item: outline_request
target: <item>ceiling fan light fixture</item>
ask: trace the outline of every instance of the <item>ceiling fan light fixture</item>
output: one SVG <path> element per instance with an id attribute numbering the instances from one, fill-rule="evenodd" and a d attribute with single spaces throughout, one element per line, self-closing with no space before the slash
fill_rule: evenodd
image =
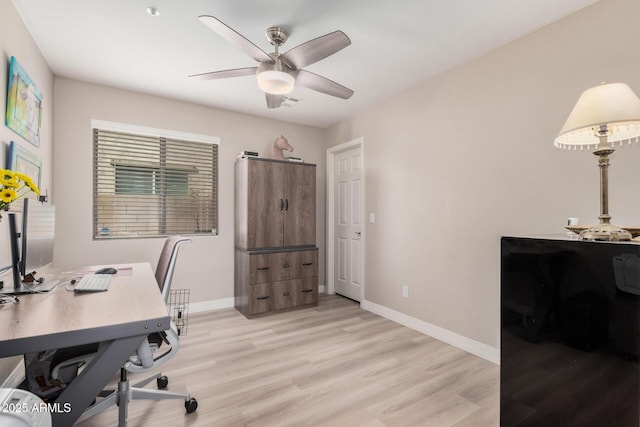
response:
<path id="1" fill-rule="evenodd" d="M 293 76 L 287 72 L 275 70 L 264 70 L 257 73 L 258 86 L 263 91 L 271 94 L 282 95 L 290 93 L 293 90 L 295 81 Z"/>
<path id="2" fill-rule="evenodd" d="M 288 30 L 283 27 L 271 27 L 266 30 L 266 37 L 275 49 L 272 53 L 267 53 L 236 31 L 231 28 L 215 17 L 208 15 L 202 15 L 197 18 L 216 33 L 242 50 L 260 65 L 256 67 L 248 67 L 195 74 L 188 77 L 204 80 L 255 75 L 259 89 L 264 92 L 268 108 L 277 108 L 283 105 L 285 96 L 292 92 L 297 85 L 325 94 L 343 99 L 348 99 L 353 95 L 353 91 L 331 80 L 303 69 L 302 68 L 315 63 L 343 49 L 351 44 L 350 39 L 341 31 L 337 30 L 301 44 L 280 55 L 279 50 L 288 39 Z"/>

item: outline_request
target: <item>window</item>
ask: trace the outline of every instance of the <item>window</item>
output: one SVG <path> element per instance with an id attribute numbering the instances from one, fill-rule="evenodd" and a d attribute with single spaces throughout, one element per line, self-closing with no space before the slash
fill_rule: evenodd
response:
<path id="1" fill-rule="evenodd" d="M 160 168 L 144 165 L 135 166 L 116 164 L 115 169 L 115 190 L 116 194 L 160 194 L 162 190 L 159 185 L 160 181 Z M 189 189 L 188 172 L 177 170 L 170 171 L 171 179 L 165 181 L 165 188 L 167 195 L 188 195 Z"/>
<path id="2" fill-rule="evenodd" d="M 131 166 L 120 166 L 116 164 L 115 167 L 115 194 L 155 194 L 154 183 L 154 171 L 150 168 L 142 168 Z"/>
<path id="3" fill-rule="evenodd" d="M 218 138 L 194 135 L 94 121 L 93 126 L 94 152 L 94 209 L 93 234 L 95 239 L 166 236 L 176 234 L 217 234 L 217 184 Z"/>

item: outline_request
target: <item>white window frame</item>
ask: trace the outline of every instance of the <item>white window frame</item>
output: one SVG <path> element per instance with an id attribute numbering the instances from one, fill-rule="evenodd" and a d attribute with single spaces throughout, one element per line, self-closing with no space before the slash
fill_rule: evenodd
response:
<path id="1" fill-rule="evenodd" d="M 214 189 L 215 197 L 215 204 L 212 211 L 215 218 L 214 229 L 203 232 L 195 231 L 191 233 L 186 230 L 175 233 L 159 229 L 157 233 L 139 233 L 123 234 L 122 232 L 112 235 L 108 227 L 98 224 L 98 206 L 96 186 L 97 172 L 95 169 L 92 178 L 94 182 L 94 198 L 93 202 L 94 212 L 92 233 L 94 240 L 151 237 L 159 237 L 174 234 L 181 234 L 218 235 L 219 219 L 219 208 L 218 204 L 219 200 L 219 146 L 217 152 L 217 157 L 213 166 L 213 172 L 216 185 Z M 141 126 L 93 119 L 91 122 L 91 129 L 99 129 L 100 131 L 117 132 L 148 137 L 161 138 L 199 143 L 220 145 L 220 137 Z M 115 177 L 114 179 L 114 193 L 115 191 Z M 163 218 L 167 211 L 163 211 Z"/>

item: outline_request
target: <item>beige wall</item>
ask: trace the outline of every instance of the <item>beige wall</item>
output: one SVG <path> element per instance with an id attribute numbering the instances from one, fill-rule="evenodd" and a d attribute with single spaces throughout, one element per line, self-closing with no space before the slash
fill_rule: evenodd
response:
<path id="1" fill-rule="evenodd" d="M 52 168 L 53 96 L 53 75 L 40 51 L 23 24 L 21 19 L 10 0 L 0 0 L 0 52 L 2 56 L 2 66 L 0 66 L 0 102 L 1 106 L 0 145 L 0 168 L 6 168 L 7 153 L 10 141 L 14 141 L 41 159 L 43 164 L 40 188 L 44 191 L 48 188 L 50 196 L 53 187 L 52 176 L 53 172 Z M 5 126 L 6 97 L 10 57 L 14 56 L 43 94 L 42 107 L 42 122 L 40 132 L 40 144 L 38 148 Z M 7 221 L 3 220 L 0 225 L 0 267 L 10 263 L 10 255 L 8 249 L 8 229 Z"/>
<path id="2" fill-rule="evenodd" d="M 602 0 L 596 4 L 479 59 L 412 88 L 326 130 L 327 147 L 363 136 L 365 149 L 366 212 L 376 212 L 376 223 L 366 225 L 365 299 L 495 347 L 499 347 L 499 240 L 505 234 L 563 233 L 567 216 L 578 216 L 582 224 L 598 221 L 598 166 L 592 153 L 556 150 L 552 142 L 582 91 L 603 81 L 625 81 L 640 95 L 640 26 L 636 23 L 640 12 L 639 0 Z M 637 192 L 640 181 L 640 146 L 619 149 L 612 158 L 610 208 L 615 223 L 640 226 L 640 199 Z M 409 299 L 401 298 L 401 284 L 409 285 Z"/>
<path id="3" fill-rule="evenodd" d="M 234 165 L 237 154 L 243 149 L 257 151 L 264 156 L 275 139 L 281 133 L 286 136 L 297 154 L 307 161 L 318 165 L 317 236 L 324 236 L 324 207 L 325 151 L 322 129 L 264 119 L 183 102 L 56 77 L 55 82 L 55 127 L 56 155 L 54 164 L 57 218 L 56 262 L 64 265 L 83 264 L 108 264 L 147 261 L 155 265 L 162 245 L 163 239 L 147 239 L 96 241 L 92 240 L 92 146 L 91 119 L 109 121 L 220 137 L 219 158 L 219 236 L 194 236 L 193 244 L 183 247 L 174 278 L 174 288 L 191 288 L 191 302 L 233 298 L 234 208 Z M 324 254 L 324 241 L 319 237 L 320 254 Z M 324 285 L 324 272 L 319 282 Z"/>
<path id="4" fill-rule="evenodd" d="M 40 158 L 43 163 L 41 189 L 49 189 L 49 194 L 53 202 L 52 164 L 53 100 L 53 75 L 10 0 L 0 0 L 0 50 L 2 61 L 0 68 L 0 102 L 1 106 L 0 141 L 0 168 L 5 168 L 8 145 L 10 141 L 14 141 Z M 36 147 L 24 139 L 4 125 L 6 94 L 10 59 L 14 55 L 43 94 L 42 107 L 43 112 L 40 136 L 40 146 Z M 0 267 L 10 264 L 8 221 L 4 218 L 0 223 Z M 11 371 L 20 357 L 0 360 L 0 384 Z"/>

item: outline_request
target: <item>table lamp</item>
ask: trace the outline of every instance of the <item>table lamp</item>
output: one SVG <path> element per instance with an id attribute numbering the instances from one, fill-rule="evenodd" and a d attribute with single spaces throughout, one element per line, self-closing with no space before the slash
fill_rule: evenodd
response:
<path id="1" fill-rule="evenodd" d="M 630 87 L 623 83 L 602 84 L 586 90 L 581 95 L 554 142 L 557 148 L 574 149 L 594 148 L 593 154 L 598 156 L 598 163 L 600 171 L 600 209 L 599 224 L 582 231 L 578 237 L 582 240 L 592 240 L 619 241 L 630 240 L 632 236 L 628 231 L 611 224 L 611 217 L 608 211 L 608 176 L 609 156 L 615 151 L 614 147 L 616 143 L 620 146 L 624 143 L 640 142 L 640 100 Z"/>

